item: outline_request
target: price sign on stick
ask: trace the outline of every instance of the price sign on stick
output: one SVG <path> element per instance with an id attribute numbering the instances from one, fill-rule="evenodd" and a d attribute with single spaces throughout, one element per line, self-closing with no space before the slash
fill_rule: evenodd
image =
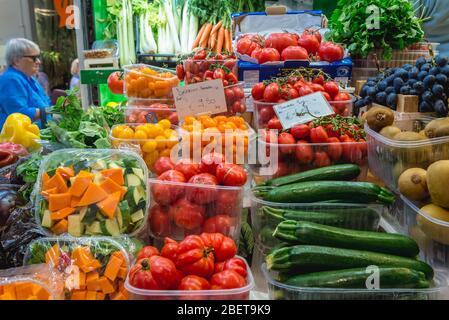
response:
<path id="1" fill-rule="evenodd" d="M 173 88 L 173 92 L 177 111 L 179 118 L 183 119 L 187 116 L 192 116 L 200 114 L 214 114 L 223 113 L 228 111 L 224 91 L 222 80 L 218 79 L 199 83 L 182 87 Z"/>
<path id="2" fill-rule="evenodd" d="M 280 121 L 284 130 L 289 129 L 296 125 L 310 122 L 317 118 L 334 114 L 333 109 L 321 93 L 316 93 L 305 96 L 274 106 L 274 110 Z"/>

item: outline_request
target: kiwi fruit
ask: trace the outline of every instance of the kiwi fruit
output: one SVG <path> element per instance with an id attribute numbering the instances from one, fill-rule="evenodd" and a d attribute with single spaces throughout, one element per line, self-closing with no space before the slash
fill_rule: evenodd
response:
<path id="1" fill-rule="evenodd" d="M 428 123 L 424 129 L 427 137 L 429 138 L 433 138 L 437 137 L 437 132 L 439 128 L 444 127 L 449 127 L 449 122 L 449 118 L 439 118 L 441 119 L 436 119 Z M 449 128 L 447 129 L 440 130 L 440 136 L 445 136 L 444 133 L 448 132 Z"/>
<path id="2" fill-rule="evenodd" d="M 394 136 L 401 132 L 401 131 L 398 127 L 392 126 L 386 126 L 388 127 L 384 127 L 379 133 L 383 136 L 389 139 L 394 139 Z"/>
<path id="3" fill-rule="evenodd" d="M 449 136 L 449 122 L 447 122 L 439 126 L 435 131 L 435 137 L 444 137 Z"/>
<path id="4" fill-rule="evenodd" d="M 399 191 L 406 197 L 412 200 L 417 201 L 421 201 L 427 198 L 429 195 L 426 178 L 426 170 L 419 168 L 411 168 L 402 173 L 399 178 L 398 183 Z"/>
<path id="5" fill-rule="evenodd" d="M 394 122 L 394 114 L 392 110 L 386 108 L 376 107 L 371 109 L 366 113 L 366 120 L 368 124 L 371 129 L 377 132 L 381 131 L 384 127 L 391 126 Z"/>
<path id="6" fill-rule="evenodd" d="M 427 182 L 429 190 L 430 195 L 433 203 L 440 206 L 445 208 L 449 208 L 449 160 L 441 160 L 434 163 L 428 167 L 427 174 Z"/>
<path id="7" fill-rule="evenodd" d="M 409 164 L 418 164 L 423 163 L 428 161 L 432 154 L 432 145 L 427 146 L 411 147 L 409 148 L 405 147 L 401 148 L 397 148 L 395 151 L 397 158 Z M 406 132 L 401 132 L 395 135 L 393 139 L 397 141 L 408 142 L 416 142 L 428 140 L 428 139 L 420 134 L 415 132 L 405 131 Z"/>

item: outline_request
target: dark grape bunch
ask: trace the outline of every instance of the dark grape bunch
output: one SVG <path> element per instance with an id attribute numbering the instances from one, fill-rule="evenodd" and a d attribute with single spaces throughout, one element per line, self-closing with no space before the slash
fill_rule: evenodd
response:
<path id="1" fill-rule="evenodd" d="M 440 117 L 446 117 L 448 113 L 449 81 L 449 69 L 448 58 L 439 55 L 432 59 L 419 58 L 414 66 L 410 64 L 406 64 L 401 67 L 387 69 L 375 77 L 369 78 L 366 83 L 362 88 L 360 94 L 361 98 L 355 103 L 356 110 L 374 102 L 383 105 L 387 106 L 396 111 L 398 100 L 398 94 L 411 95 L 419 96 L 419 112 L 435 112 Z"/>

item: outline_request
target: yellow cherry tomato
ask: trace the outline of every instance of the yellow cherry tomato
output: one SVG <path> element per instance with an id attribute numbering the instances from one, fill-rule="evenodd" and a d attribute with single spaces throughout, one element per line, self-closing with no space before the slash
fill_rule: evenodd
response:
<path id="1" fill-rule="evenodd" d="M 151 153 L 156 151 L 158 145 L 156 141 L 152 140 L 148 141 L 147 141 L 142 148 L 142 151 L 145 153 Z"/>
<path id="2" fill-rule="evenodd" d="M 122 132 L 119 137 L 120 139 L 129 140 L 134 138 L 134 130 L 128 127 L 122 131 Z"/>
<path id="3" fill-rule="evenodd" d="M 171 128 L 171 122 L 169 120 L 165 119 L 163 120 L 162 120 L 157 124 L 160 126 L 164 129 L 166 130 Z"/>
<path id="4" fill-rule="evenodd" d="M 192 124 L 196 121 L 195 117 L 191 116 L 187 116 L 186 118 L 185 116 L 184 124 L 189 125 L 194 125 Z"/>
<path id="5" fill-rule="evenodd" d="M 138 140 L 146 140 L 147 138 L 147 134 L 144 130 L 140 129 L 141 130 L 136 130 L 135 135 L 134 133 L 134 138 Z"/>
<path id="6" fill-rule="evenodd" d="M 160 151 L 164 150 L 167 146 L 167 138 L 164 136 L 159 136 L 155 138 L 155 140 L 157 144 L 157 149 Z"/>

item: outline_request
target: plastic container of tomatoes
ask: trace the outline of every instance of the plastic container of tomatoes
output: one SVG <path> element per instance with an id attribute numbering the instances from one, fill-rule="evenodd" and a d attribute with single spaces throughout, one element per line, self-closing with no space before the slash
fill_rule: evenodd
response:
<path id="1" fill-rule="evenodd" d="M 184 73 L 184 80 L 186 85 L 197 83 L 209 80 L 224 79 L 224 86 L 226 86 L 238 83 L 238 59 L 214 60 L 200 60 L 188 59 L 183 61 Z"/>
<path id="2" fill-rule="evenodd" d="M 250 268 L 247 263 L 247 280 L 246 278 L 247 285 L 241 288 L 233 289 L 211 290 L 198 290 L 200 291 L 192 290 L 188 291 L 174 290 L 144 290 L 133 287 L 129 282 L 129 276 L 125 283 L 125 287 L 129 294 L 130 300 L 224 300 L 250 300 L 250 291 L 254 288 L 255 284 L 254 278 Z M 237 256 L 236 258 L 240 258 L 246 262 L 246 260 Z"/>
<path id="3" fill-rule="evenodd" d="M 162 120 L 166 119 L 170 121 L 174 125 L 179 125 L 179 120 L 175 109 L 164 109 L 148 107 L 127 107 L 124 109 L 125 113 L 125 122 L 132 124 L 153 123 L 157 123 Z"/>
<path id="4" fill-rule="evenodd" d="M 265 155 L 265 164 L 258 163 L 250 165 L 251 172 L 255 183 L 258 184 L 271 179 L 293 174 L 309 170 L 336 164 L 346 164 L 350 163 L 359 165 L 361 171 L 357 179 L 359 181 L 365 181 L 368 173 L 368 146 L 367 142 L 349 142 L 319 143 L 285 144 L 281 145 L 274 143 L 267 143 L 262 138 L 258 138 L 258 145 L 259 150 L 266 150 Z"/>
<path id="5" fill-rule="evenodd" d="M 252 99 L 252 103 L 254 108 L 255 118 L 254 122 L 256 127 L 255 129 L 264 129 L 269 128 L 269 124 L 272 119 L 276 117 L 276 114 L 273 107 L 280 103 L 272 103 L 260 101 Z M 344 101 L 328 101 L 328 102 L 334 110 L 336 114 L 341 116 L 346 117 L 353 115 L 353 110 L 355 101 L 355 97 L 350 95 L 351 99 Z"/>
<path id="6" fill-rule="evenodd" d="M 332 226 L 350 229 L 368 231 L 377 231 L 380 223 L 380 219 L 386 207 L 381 204 L 339 204 L 315 203 L 303 204 L 299 203 L 295 204 L 277 203 L 265 201 L 257 197 L 251 192 L 250 196 L 251 206 L 251 216 L 252 226 L 256 241 L 260 249 L 265 253 L 267 253 L 276 246 L 281 245 L 282 242 L 273 237 L 273 233 L 279 223 L 285 220 L 282 216 L 283 212 L 288 211 L 299 211 L 303 213 L 307 213 L 326 214 L 338 216 L 338 224 Z M 312 217 L 311 222 L 321 224 L 328 224 L 327 219 L 323 220 Z"/>
<path id="7" fill-rule="evenodd" d="M 179 86 L 180 82 L 175 72 L 169 69 L 160 68 L 143 64 L 135 64 L 133 65 L 124 66 L 125 79 L 124 84 L 124 91 L 127 98 L 142 98 L 147 99 L 151 98 L 160 99 L 172 99 L 173 97 L 172 88 Z"/>
<path id="8" fill-rule="evenodd" d="M 416 167 L 426 169 L 433 163 L 440 160 L 449 160 L 449 137 L 444 137 L 436 138 L 419 141 L 406 142 L 389 139 L 370 129 L 368 125 L 365 125 L 365 130 L 367 134 L 369 163 L 370 169 L 374 175 L 383 181 L 388 188 L 394 190 L 398 190 L 398 180 L 401 174 L 408 169 Z M 394 125 L 404 131 L 411 131 L 418 132 L 424 129 L 427 124 L 435 118 L 424 116 L 418 116 L 416 117 L 403 117 L 395 120 Z"/>
<path id="9" fill-rule="evenodd" d="M 242 207 L 243 209 L 244 187 L 230 187 L 226 186 L 186 183 L 149 179 L 149 185 L 151 192 L 151 206 L 149 213 L 147 226 L 152 237 L 161 240 L 167 237 L 180 241 L 190 235 L 198 235 L 202 233 L 221 233 L 238 243 L 240 238 Z"/>

